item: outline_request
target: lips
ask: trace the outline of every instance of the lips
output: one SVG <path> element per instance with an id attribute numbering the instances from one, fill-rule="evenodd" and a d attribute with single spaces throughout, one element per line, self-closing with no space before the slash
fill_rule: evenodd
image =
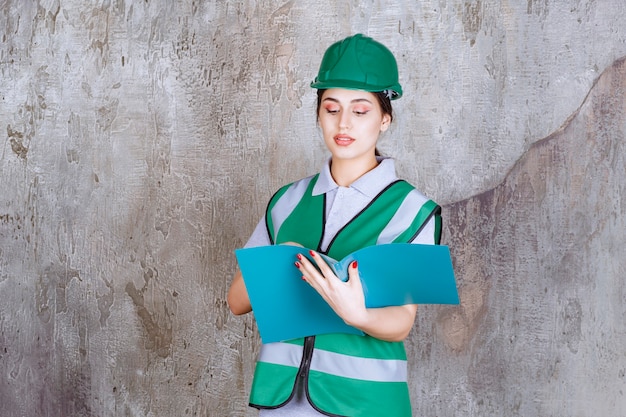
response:
<path id="1" fill-rule="evenodd" d="M 334 138 L 335 143 L 339 146 L 347 146 L 351 145 L 354 141 L 354 139 L 347 135 L 343 135 L 339 134 L 341 135 L 336 135 Z"/>

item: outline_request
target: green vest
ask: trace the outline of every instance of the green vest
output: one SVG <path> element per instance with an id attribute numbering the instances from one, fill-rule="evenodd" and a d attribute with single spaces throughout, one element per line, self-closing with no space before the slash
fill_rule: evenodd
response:
<path id="1" fill-rule="evenodd" d="M 406 355 L 403 342 L 386 342 L 367 335 L 327 334 L 263 345 L 256 366 L 250 398 L 250 405 L 257 408 L 277 408 L 287 403 L 293 395 L 296 378 L 303 378 L 307 398 L 313 407 L 324 414 L 332 416 L 367 417 L 411 417 L 411 409 L 406 374 L 407 370 Z M 383 243 L 404 243 L 412 241 L 433 216 L 435 217 L 435 243 L 439 243 L 441 226 L 440 207 L 420 194 L 407 182 L 398 180 L 389 185 L 362 211 L 349 222 L 334 236 L 325 253 L 336 259 L 340 259 L 360 248 Z M 317 175 L 280 188 L 270 201 L 266 213 L 266 223 L 271 241 L 275 244 L 294 242 L 321 252 L 325 215 L 325 194 L 313 196 L 312 191 L 317 179 Z M 408 226 L 399 230 L 396 223 Z"/>

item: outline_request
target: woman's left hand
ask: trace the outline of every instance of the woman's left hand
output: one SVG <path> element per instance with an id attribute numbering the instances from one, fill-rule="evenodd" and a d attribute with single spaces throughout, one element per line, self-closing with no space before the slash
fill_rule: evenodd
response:
<path id="1" fill-rule="evenodd" d="M 349 279 L 345 282 L 338 278 L 320 255 L 313 251 L 309 252 L 317 264 L 317 268 L 304 256 L 300 255 L 296 264 L 300 271 L 303 275 L 302 279 L 311 285 L 337 314 L 340 317 L 348 324 L 355 327 L 360 327 L 367 321 L 367 312 L 361 280 L 359 276 L 357 261 L 351 263 L 348 269 L 348 275 Z"/>
<path id="2" fill-rule="evenodd" d="M 413 325 L 417 310 L 417 305 L 411 304 L 378 308 L 366 308 L 362 284 L 358 270 L 357 262 L 353 262 L 348 269 L 349 280 L 344 282 L 338 278 L 318 253 L 311 250 L 311 254 L 320 270 L 304 256 L 299 256 L 296 265 L 302 274 L 302 278 L 314 288 L 345 323 L 359 329 L 372 336 L 382 340 L 393 341 L 402 341 L 407 337 Z"/>

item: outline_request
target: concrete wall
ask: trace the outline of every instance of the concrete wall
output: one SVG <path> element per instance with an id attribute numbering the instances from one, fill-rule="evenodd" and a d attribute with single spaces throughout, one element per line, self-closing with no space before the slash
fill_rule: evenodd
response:
<path id="1" fill-rule="evenodd" d="M 397 104 L 395 124 L 382 140 L 381 149 L 398 160 L 400 174 L 444 205 L 444 242 L 452 247 L 462 302 L 460 307 L 423 306 L 406 346 L 411 357 L 410 382 L 416 416 L 624 416 L 626 408 L 626 305 L 624 235 L 626 84 L 626 4 L 621 0 L 435 1 L 407 2 L 187 1 L 8 1 L 0 2 L 0 125 L 5 133 L 0 150 L 0 400 L 3 416 L 255 416 L 245 405 L 259 342 L 253 316 L 231 317 L 224 300 L 235 265 L 233 249 L 243 244 L 261 215 L 268 198 L 278 186 L 316 171 L 327 156 L 314 117 L 314 93 L 309 87 L 324 49 L 334 40 L 359 31 L 381 40 L 397 53 L 405 95 Z"/>

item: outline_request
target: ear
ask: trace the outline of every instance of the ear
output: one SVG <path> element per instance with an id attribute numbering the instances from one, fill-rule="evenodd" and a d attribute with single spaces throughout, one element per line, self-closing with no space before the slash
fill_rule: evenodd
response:
<path id="1" fill-rule="evenodd" d="M 391 122 L 391 118 L 389 114 L 384 114 L 382 118 L 380 130 L 382 131 L 380 132 L 385 132 L 389 127 Z"/>

